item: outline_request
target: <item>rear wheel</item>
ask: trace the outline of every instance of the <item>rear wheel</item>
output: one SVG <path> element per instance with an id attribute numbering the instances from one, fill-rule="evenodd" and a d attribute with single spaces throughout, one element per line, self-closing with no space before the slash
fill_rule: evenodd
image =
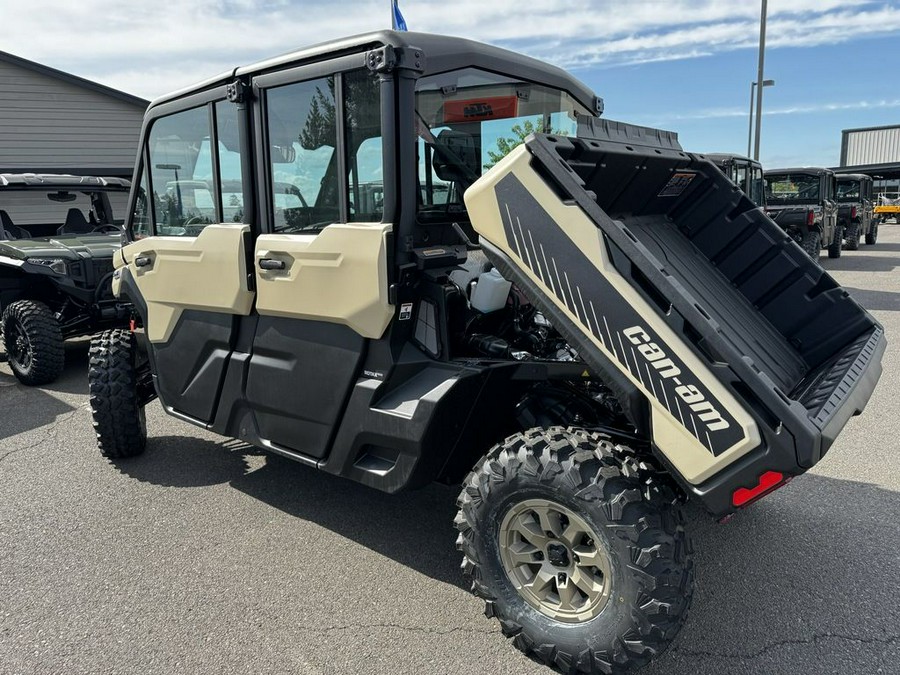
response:
<path id="1" fill-rule="evenodd" d="M 663 652 L 683 624 L 692 595 L 692 564 L 690 546 L 680 507 L 664 476 L 626 447 L 613 444 L 608 437 L 578 429 L 555 427 L 515 434 L 493 448 L 467 477 L 458 501 L 458 547 L 463 553 L 463 568 L 475 594 L 486 602 L 485 615 L 499 620 L 503 633 L 524 653 L 565 673 L 625 673 L 644 665 Z"/>
<path id="2" fill-rule="evenodd" d="M 146 445 L 146 424 L 144 410 L 138 399 L 135 339 L 133 334 L 123 329 L 107 330 L 93 338 L 90 349 L 89 384 L 93 423 L 101 453 L 108 458 L 124 458 L 142 454 Z"/>
<path id="3" fill-rule="evenodd" d="M 32 386 L 47 384 L 57 379 L 63 371 L 65 363 L 64 342 L 58 321 L 48 306 L 41 302 L 30 300 L 19 300 L 6 307 L 2 315 L 2 332 L 8 361 L 15 376 L 24 384 Z"/>
<path id="4" fill-rule="evenodd" d="M 843 228 L 840 226 L 836 226 L 833 236 L 832 242 L 828 245 L 828 257 L 834 259 L 840 258 L 842 250 L 843 234 Z"/>
<path id="5" fill-rule="evenodd" d="M 821 233 L 817 230 L 813 230 L 805 233 L 799 243 L 801 247 L 814 261 L 818 262 L 821 249 Z"/>
<path id="6" fill-rule="evenodd" d="M 858 250 L 860 239 L 860 224 L 858 221 L 854 221 L 849 225 L 845 231 L 844 238 L 845 242 L 844 247 L 846 250 L 853 251 Z"/>
<path id="7" fill-rule="evenodd" d="M 875 220 L 872 224 L 869 231 L 865 236 L 865 241 L 867 245 L 873 245 L 876 243 L 878 234 L 879 220 Z"/>

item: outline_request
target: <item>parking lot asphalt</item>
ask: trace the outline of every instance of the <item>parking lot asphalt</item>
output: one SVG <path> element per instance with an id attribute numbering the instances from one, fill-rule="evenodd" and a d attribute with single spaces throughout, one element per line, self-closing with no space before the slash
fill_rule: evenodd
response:
<path id="1" fill-rule="evenodd" d="M 48 387 L 32 390 L 17 383 L 6 364 L 0 364 L 0 673 L 439 673 L 544 674 L 552 672 L 528 660 L 509 645 L 462 583 L 452 524 L 457 489 L 438 486 L 393 497 L 266 454 L 165 416 L 156 401 L 147 408 L 149 446 L 143 457 L 110 463 L 99 456 L 91 427 L 86 378 L 87 343 L 69 345 L 65 377 Z M 720 526 L 692 508 L 696 574 L 695 598 L 686 626 L 668 652 L 643 672 L 647 675 L 778 673 L 900 673 L 900 402 L 900 225 L 882 225 L 879 243 L 822 263 L 885 325 L 889 342 L 882 379 L 863 416 L 852 419 L 824 460 L 806 475 Z"/>

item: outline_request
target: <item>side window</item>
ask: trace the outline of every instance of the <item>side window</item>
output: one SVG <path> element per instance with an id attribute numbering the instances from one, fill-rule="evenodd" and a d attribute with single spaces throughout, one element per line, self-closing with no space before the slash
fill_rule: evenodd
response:
<path id="1" fill-rule="evenodd" d="M 141 177 L 138 183 L 134 212 L 132 220 L 132 232 L 135 239 L 141 239 L 152 235 L 151 226 L 151 215 L 149 207 L 148 196 L 149 192 L 147 172 L 142 168 L 141 173 Z"/>
<path id="2" fill-rule="evenodd" d="M 379 81 L 367 71 L 355 71 L 344 74 L 344 115 L 345 119 L 349 208 L 349 220 L 357 222 L 381 222 L 383 213 L 384 200 L 383 157 Z"/>
<path id="3" fill-rule="evenodd" d="M 733 181 L 746 193 L 748 190 L 748 166 L 741 164 L 735 165 Z"/>
<path id="4" fill-rule="evenodd" d="M 244 217 L 243 202 L 242 173 L 239 132 L 238 110 L 234 104 L 224 101 L 220 101 L 215 104 L 216 122 L 216 136 L 222 217 L 223 222 L 242 222 Z"/>
<path id="5" fill-rule="evenodd" d="M 274 220 L 274 232 L 293 232 L 305 230 L 317 230 L 339 220 L 337 169 L 335 152 L 337 132 L 334 77 L 276 87 L 267 92 L 267 120 L 271 193 L 269 197 Z"/>
<path id="6" fill-rule="evenodd" d="M 156 234 L 168 236 L 195 236 L 208 224 L 214 222 L 216 211 L 213 196 L 213 176 L 212 155 L 209 149 L 210 139 L 210 124 L 208 107 L 202 106 L 156 120 L 151 129 L 149 139 L 150 171 L 150 192 L 154 201 L 156 222 Z"/>

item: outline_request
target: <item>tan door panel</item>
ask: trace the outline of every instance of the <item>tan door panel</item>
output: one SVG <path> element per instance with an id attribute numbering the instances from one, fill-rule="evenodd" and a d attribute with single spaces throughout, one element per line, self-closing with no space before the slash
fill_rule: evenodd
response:
<path id="1" fill-rule="evenodd" d="M 255 294 L 248 288 L 245 243 L 245 233 L 250 232 L 247 224 L 216 224 L 207 226 L 197 237 L 150 237 L 129 244 L 115 260 L 118 267 L 127 264 L 147 306 L 147 334 L 150 341 L 155 343 L 166 342 L 185 308 L 228 314 L 249 315 Z"/>
<path id="2" fill-rule="evenodd" d="M 327 227 L 317 234 L 272 234 L 259 236 L 256 244 L 257 310 L 260 315 L 265 315 L 323 321 L 347 325 L 362 336 L 374 339 L 381 338 L 393 315 L 393 309 L 388 300 L 386 235 L 392 230 L 391 224 L 335 224 Z M 284 269 L 265 270 L 260 268 L 260 261 L 265 259 L 284 263 Z"/>

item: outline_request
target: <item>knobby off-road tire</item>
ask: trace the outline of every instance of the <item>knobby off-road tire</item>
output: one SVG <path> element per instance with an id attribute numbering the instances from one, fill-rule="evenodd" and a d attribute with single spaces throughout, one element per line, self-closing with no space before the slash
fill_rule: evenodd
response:
<path id="1" fill-rule="evenodd" d="M 821 249 L 821 233 L 816 230 L 804 234 L 800 242 L 801 248 L 815 261 L 818 263 Z"/>
<path id="2" fill-rule="evenodd" d="M 878 234 L 878 227 L 881 221 L 877 221 L 872 224 L 869 232 L 865 236 L 865 241 L 867 245 L 873 245 L 876 243 Z"/>
<path id="3" fill-rule="evenodd" d="M 692 595 L 693 581 L 691 549 L 678 499 L 664 475 L 625 446 L 615 445 L 607 436 L 573 428 L 552 427 L 515 434 L 493 448 L 465 479 L 455 523 L 459 532 L 457 547 L 463 554 L 462 568 L 475 595 L 485 600 L 485 616 L 498 619 L 505 636 L 512 638 L 515 646 L 533 658 L 566 673 L 625 673 L 644 665 L 663 652 L 684 623 Z M 542 601 L 537 590 L 548 589 Z"/>
<path id="4" fill-rule="evenodd" d="M 832 242 L 827 249 L 829 258 L 836 259 L 841 257 L 843 242 L 843 228 L 837 225 Z"/>
<path id="5" fill-rule="evenodd" d="M 854 251 L 858 250 L 860 241 L 860 223 L 853 221 L 845 231 L 844 238 L 845 242 L 844 249 L 850 251 Z"/>
<path id="6" fill-rule="evenodd" d="M 25 385 L 34 386 L 48 384 L 57 379 L 63 371 L 65 363 L 64 341 L 59 323 L 50 308 L 42 302 L 30 300 L 20 300 L 12 303 L 5 308 L 2 315 L 2 330 L 8 362 L 15 376 Z"/>
<path id="7" fill-rule="evenodd" d="M 90 400 L 94 427 L 101 453 L 108 458 L 125 458 L 142 454 L 146 445 L 146 421 L 143 407 L 139 404 L 137 390 L 137 372 L 135 366 L 135 344 L 133 335 L 128 330 L 117 329 L 106 331 L 93 337 L 91 344 L 89 372 Z"/>

